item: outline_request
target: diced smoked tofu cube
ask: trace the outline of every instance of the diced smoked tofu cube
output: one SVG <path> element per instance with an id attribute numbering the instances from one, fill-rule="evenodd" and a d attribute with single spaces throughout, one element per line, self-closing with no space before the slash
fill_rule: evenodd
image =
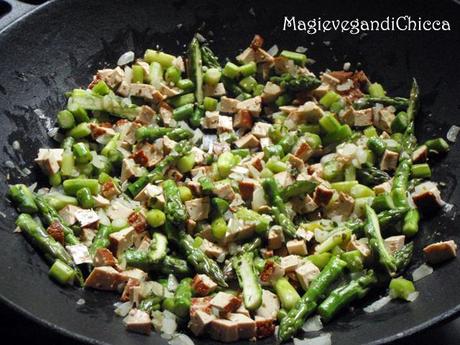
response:
<path id="1" fill-rule="evenodd" d="M 311 123 L 315 123 L 324 115 L 324 111 L 320 107 L 320 106 L 315 103 L 311 101 L 309 101 L 299 107 L 295 111 L 290 112 L 285 122 L 286 126 L 290 129 L 296 129 L 296 126 L 307 122 Z"/>
<path id="2" fill-rule="evenodd" d="M 98 248 L 95 253 L 93 259 L 93 264 L 95 267 L 104 266 L 115 266 L 117 263 L 117 259 L 115 258 L 110 250 L 106 248 Z"/>
<path id="3" fill-rule="evenodd" d="M 418 208 L 423 212 L 431 212 L 437 210 L 444 205 L 444 203 L 441 197 L 440 192 L 435 183 L 430 181 L 419 184 L 415 188 L 415 190 L 412 194 L 412 199 Z"/>
<path id="4" fill-rule="evenodd" d="M 238 328 L 237 324 L 231 321 L 223 319 L 216 319 L 211 321 L 208 328 L 208 332 L 212 339 L 217 340 L 223 342 L 233 342 L 238 340 Z"/>
<path id="5" fill-rule="evenodd" d="M 322 98 L 327 92 L 332 91 L 332 89 L 330 85 L 326 83 L 322 83 L 320 86 L 312 91 L 312 95 L 318 100 Z"/>
<path id="6" fill-rule="evenodd" d="M 300 284 L 304 290 L 308 290 L 307 289 L 310 283 L 320 272 L 319 268 L 312 263 L 308 261 L 305 261 L 304 263 L 296 268 L 295 271 L 296 276 Z"/>
<path id="7" fill-rule="evenodd" d="M 328 73 L 322 73 L 320 78 L 322 82 L 332 86 L 336 86 L 336 85 L 340 84 L 340 80 L 332 75 Z"/>
<path id="8" fill-rule="evenodd" d="M 428 150 L 426 145 L 421 145 L 421 146 L 414 150 L 411 157 L 413 162 L 414 163 L 419 164 L 417 163 L 422 163 L 426 162 L 428 155 Z"/>
<path id="9" fill-rule="evenodd" d="M 240 54 L 236 57 L 236 60 L 243 64 L 246 64 L 254 61 L 255 63 L 255 50 L 250 47 L 248 47 Z"/>
<path id="10" fill-rule="evenodd" d="M 403 235 L 398 235 L 394 236 L 391 236 L 385 239 L 384 238 L 384 243 L 385 247 L 390 254 L 392 255 L 404 246 L 405 240 L 405 236 Z"/>
<path id="11" fill-rule="evenodd" d="M 232 98 L 229 98 L 225 96 L 222 96 L 220 100 L 220 111 L 223 113 L 227 113 L 232 114 L 236 112 L 237 110 L 237 105 L 238 105 L 240 101 L 236 99 Z"/>
<path id="12" fill-rule="evenodd" d="M 268 244 L 267 248 L 270 249 L 277 249 L 281 248 L 284 243 L 285 240 L 283 232 L 281 227 L 277 226 L 275 226 L 270 229 L 269 228 L 268 237 Z"/>
<path id="13" fill-rule="evenodd" d="M 241 304 L 239 308 L 235 311 L 235 313 L 242 314 L 247 316 L 250 317 L 250 315 L 249 311 L 245 308 L 244 304 Z"/>
<path id="14" fill-rule="evenodd" d="M 389 181 L 387 181 L 373 187 L 374 192 L 378 195 L 380 194 L 387 193 L 391 191 L 392 183 Z"/>
<path id="15" fill-rule="evenodd" d="M 285 270 L 286 273 L 295 271 L 298 266 L 301 262 L 301 259 L 296 255 L 287 255 L 289 256 L 282 257 L 280 262 L 280 266 Z"/>
<path id="16" fill-rule="evenodd" d="M 191 305 L 189 313 L 190 317 L 192 317 L 196 312 L 200 311 L 204 312 L 208 314 L 211 314 L 211 308 L 210 301 L 211 301 L 213 297 L 209 296 L 205 297 L 193 297 L 191 301 Z"/>
<path id="17" fill-rule="evenodd" d="M 256 315 L 263 318 L 276 319 L 278 313 L 280 309 L 280 303 L 277 295 L 268 290 L 264 289 L 262 291 L 262 303 L 260 307 L 256 311 Z"/>
<path id="18" fill-rule="evenodd" d="M 168 126 L 173 118 L 172 108 L 166 103 L 165 102 L 161 102 L 159 108 L 159 115 L 165 125 Z"/>
<path id="19" fill-rule="evenodd" d="M 304 170 L 305 166 L 304 161 L 296 156 L 290 153 L 287 156 L 287 160 L 291 166 L 299 171 L 300 171 Z"/>
<path id="20" fill-rule="evenodd" d="M 203 84 L 203 92 L 206 97 L 217 97 L 224 96 L 226 93 L 226 91 L 223 83 L 219 83 L 216 85 Z"/>
<path id="21" fill-rule="evenodd" d="M 151 100 L 153 100 L 153 95 L 156 90 L 154 86 L 147 84 L 134 83 L 130 85 L 130 93 L 132 96 L 139 97 Z"/>
<path id="22" fill-rule="evenodd" d="M 144 311 L 137 309 L 132 309 L 128 314 L 123 320 L 123 324 L 124 323 L 127 330 L 133 332 L 149 335 L 152 329 L 152 325 L 150 317 L 148 313 Z"/>
<path id="23" fill-rule="evenodd" d="M 218 111 L 206 111 L 204 119 L 202 119 L 202 124 L 204 128 L 211 129 L 217 129 L 217 128 L 219 124 L 219 116 L 220 116 Z"/>
<path id="24" fill-rule="evenodd" d="M 205 197 L 201 198 L 198 198 L 190 200 L 185 202 L 185 206 L 189 216 L 195 221 L 198 221 L 207 219 L 210 209 L 210 202 L 209 197 Z"/>
<path id="25" fill-rule="evenodd" d="M 256 332 L 257 338 L 263 338 L 268 337 L 273 335 L 275 331 L 275 320 L 270 318 L 264 318 L 259 316 L 255 316 L 256 328 Z"/>
<path id="26" fill-rule="evenodd" d="M 373 112 L 372 108 L 367 108 L 369 109 L 355 110 L 353 112 L 354 122 L 354 126 L 359 127 L 371 126 L 373 123 Z"/>
<path id="27" fill-rule="evenodd" d="M 144 125 L 150 125 L 153 121 L 154 118 L 156 114 L 154 110 L 150 107 L 146 105 L 142 105 L 144 106 L 141 106 L 139 115 L 136 117 L 136 121 L 141 123 Z"/>
<path id="28" fill-rule="evenodd" d="M 101 188 L 101 193 L 104 197 L 108 199 L 112 199 L 113 198 L 121 193 L 117 186 L 115 185 L 113 181 L 108 181 L 104 183 Z"/>
<path id="29" fill-rule="evenodd" d="M 259 145 L 259 139 L 252 134 L 250 133 L 248 133 L 234 142 L 235 146 L 236 146 L 239 148 L 257 148 Z"/>
<path id="30" fill-rule="evenodd" d="M 342 124 L 347 124 L 351 126 L 355 125 L 354 112 L 354 111 L 351 107 L 349 108 L 348 108 L 341 110 L 338 114 L 339 119 Z"/>
<path id="31" fill-rule="evenodd" d="M 335 217 L 341 217 L 341 219 L 345 219 L 349 217 L 353 211 L 355 202 L 353 198 L 347 194 L 339 191 L 339 197 L 327 206 L 327 216 L 332 219 Z"/>
<path id="32" fill-rule="evenodd" d="M 40 148 L 39 150 L 38 157 L 34 160 L 40 167 L 44 173 L 50 176 L 55 174 L 59 171 L 60 167 L 59 165 L 62 160 L 62 156 L 64 151 L 63 149 L 46 149 Z"/>
<path id="33" fill-rule="evenodd" d="M 182 91 L 182 90 L 176 87 L 172 88 L 173 87 L 170 87 L 164 83 L 160 83 L 161 86 L 159 91 L 161 91 L 159 92 L 167 97 L 167 98 L 172 97 L 179 95 Z"/>
<path id="34" fill-rule="evenodd" d="M 133 209 L 129 208 L 125 204 L 118 200 L 117 200 L 112 202 L 112 203 L 108 208 L 106 213 L 109 218 L 113 220 L 116 219 L 126 219 L 133 213 Z"/>
<path id="35" fill-rule="evenodd" d="M 269 133 L 270 128 L 272 127 L 271 124 L 266 123 L 262 122 L 256 122 L 252 128 L 251 132 L 252 132 L 253 135 L 259 138 L 267 137 Z"/>
<path id="36" fill-rule="evenodd" d="M 346 250 L 349 251 L 358 250 L 364 258 L 366 258 L 370 257 L 371 253 L 371 251 L 368 245 L 368 244 L 365 243 L 358 240 L 357 240 L 355 235 L 352 235 L 351 239 L 350 240 L 347 245 Z"/>
<path id="37" fill-rule="evenodd" d="M 374 118 L 374 122 L 377 128 L 381 129 L 387 133 L 391 133 L 391 125 L 394 119 L 395 119 L 395 115 L 394 112 L 390 111 L 386 108 L 379 110 L 379 112 L 377 118 L 378 118 L 377 123 Z"/>
<path id="38" fill-rule="evenodd" d="M 216 319 L 217 318 L 213 314 L 209 314 L 203 311 L 199 310 L 197 310 L 190 318 L 190 320 L 188 325 L 193 334 L 197 336 L 201 335 L 206 331 L 208 326 L 212 321 Z"/>
<path id="39" fill-rule="evenodd" d="M 239 298 L 231 294 L 223 292 L 218 292 L 210 301 L 211 306 L 216 308 L 220 311 L 226 314 L 235 312 L 240 306 L 242 302 Z"/>
<path id="40" fill-rule="evenodd" d="M 253 181 L 249 179 L 244 179 L 240 181 L 239 182 L 239 190 L 241 197 L 245 200 L 251 200 L 252 196 L 256 186 L 254 182 L 255 181 Z"/>
<path id="41" fill-rule="evenodd" d="M 456 255 L 457 245 L 453 240 L 449 240 L 449 241 L 434 243 L 427 246 L 423 249 L 428 263 L 433 264 L 438 264 L 442 262 L 457 256 Z"/>
<path id="42" fill-rule="evenodd" d="M 294 147 L 293 151 L 292 151 L 294 156 L 297 157 L 305 162 L 306 161 L 310 158 L 313 153 L 313 150 L 310 145 L 306 142 L 302 140 L 300 140 Z"/>
<path id="43" fill-rule="evenodd" d="M 129 158 L 126 158 L 122 160 L 122 165 L 120 178 L 121 182 L 122 182 L 126 181 L 137 175 L 136 174 L 137 168 L 136 163 L 133 159 Z"/>
<path id="44" fill-rule="evenodd" d="M 127 270 L 120 272 L 128 279 L 132 279 L 136 280 L 140 282 L 144 282 L 147 279 L 148 275 L 148 274 L 140 269 L 134 268 Z"/>
<path id="45" fill-rule="evenodd" d="M 265 85 L 261 96 L 264 103 L 269 103 L 275 101 L 278 96 L 283 92 L 280 86 L 276 84 L 269 81 Z"/>
<path id="46" fill-rule="evenodd" d="M 82 210 L 81 208 L 73 205 L 67 205 L 59 211 L 59 214 L 62 218 L 64 222 L 70 226 L 75 224 L 77 220 L 76 215 L 77 212 Z"/>
<path id="47" fill-rule="evenodd" d="M 240 102 L 237 105 L 237 110 L 245 110 L 249 111 L 251 115 L 257 117 L 261 112 L 262 108 L 261 106 L 262 100 L 260 96 L 255 96 L 257 97 L 250 98 Z"/>
<path id="48" fill-rule="evenodd" d="M 231 183 L 216 183 L 213 189 L 213 193 L 218 197 L 222 198 L 226 200 L 231 201 L 235 198 L 235 193 L 232 188 L 230 184 Z"/>
<path id="49" fill-rule="evenodd" d="M 92 260 L 87 247 L 83 244 L 78 244 L 72 245 L 68 245 L 67 244 L 66 249 L 72 257 L 76 265 L 79 265 L 85 263 L 92 263 Z"/>
<path id="50" fill-rule="evenodd" d="M 399 154 L 396 152 L 385 150 L 380 163 L 380 169 L 383 170 L 395 170 L 397 166 L 399 157 Z"/>
<path id="51" fill-rule="evenodd" d="M 101 195 L 97 194 L 99 195 L 93 196 L 93 198 L 95 202 L 95 207 L 98 208 L 102 208 L 106 207 L 110 205 L 110 200 L 107 199 Z"/>
<path id="52" fill-rule="evenodd" d="M 147 229 L 147 224 L 146 219 L 142 214 L 141 212 L 133 212 L 128 218 L 128 223 L 134 228 L 137 233 L 141 233 Z"/>
<path id="53" fill-rule="evenodd" d="M 325 206 L 328 204 L 332 197 L 334 193 L 334 191 L 322 185 L 318 185 L 315 190 L 313 199 L 316 204 L 320 206 Z"/>
<path id="54" fill-rule="evenodd" d="M 125 74 L 123 70 L 123 69 L 118 66 L 114 69 L 108 69 L 98 70 L 97 75 L 97 77 L 104 81 L 109 87 L 113 89 L 114 88 L 123 80 Z"/>
<path id="55" fill-rule="evenodd" d="M 101 290 L 112 291 L 120 290 L 123 285 L 127 282 L 127 278 L 117 271 L 112 267 L 104 266 L 99 267 L 95 267 L 87 278 L 85 282 L 85 287 L 88 287 Z"/>
<path id="56" fill-rule="evenodd" d="M 217 128 L 219 132 L 219 133 L 233 131 L 233 122 L 232 117 L 219 115 L 218 124 Z"/>
<path id="57" fill-rule="evenodd" d="M 131 300 L 131 292 L 133 287 L 141 285 L 140 284 L 140 282 L 136 279 L 128 278 L 128 280 L 124 288 L 121 296 L 120 299 L 122 302 L 126 302 Z"/>
<path id="58" fill-rule="evenodd" d="M 242 314 L 234 313 L 230 313 L 226 318 L 237 325 L 238 333 L 238 338 L 241 339 L 250 339 L 256 336 L 256 325 L 254 320 L 253 320 L 249 317 Z"/>
<path id="59" fill-rule="evenodd" d="M 278 279 L 284 276 L 286 272 L 285 272 L 284 268 L 275 262 L 271 260 L 267 260 L 263 270 L 260 275 L 260 278 L 261 282 L 265 283 L 274 282 Z"/>
<path id="60" fill-rule="evenodd" d="M 234 116 L 233 123 L 233 127 L 237 129 L 248 129 L 252 128 L 253 124 L 253 120 L 252 116 L 248 110 L 239 110 Z"/>
<path id="61" fill-rule="evenodd" d="M 96 212 L 90 209 L 88 210 L 84 209 L 80 209 L 75 212 L 75 216 L 76 220 L 82 229 L 83 228 L 97 228 L 99 221 L 99 217 Z"/>
<path id="62" fill-rule="evenodd" d="M 306 244 L 304 240 L 291 240 L 286 243 L 286 246 L 289 254 L 292 255 L 297 255 L 304 256 L 308 254 Z"/>
<path id="63" fill-rule="evenodd" d="M 113 233 L 109 235 L 110 246 L 110 250 L 114 253 L 117 258 L 120 257 L 123 252 L 134 244 L 134 237 L 136 232 L 133 227 L 129 227 Z"/>
<path id="64" fill-rule="evenodd" d="M 195 294 L 195 295 L 200 296 L 206 296 L 213 292 L 217 289 L 217 284 L 210 278 L 207 275 L 203 274 L 197 274 L 194 278 L 192 282 L 192 287 Z"/>
<path id="65" fill-rule="evenodd" d="M 134 199 L 134 200 L 142 202 L 147 202 L 152 199 L 157 200 L 163 201 L 164 203 L 163 191 L 161 187 L 149 183 L 138 193 Z"/>
<path id="66" fill-rule="evenodd" d="M 268 147 L 272 145 L 273 145 L 273 143 L 269 137 L 264 137 L 266 138 L 261 138 L 260 141 L 260 145 L 261 149 L 265 149 L 263 148 Z"/>
<path id="67" fill-rule="evenodd" d="M 203 252 L 208 256 L 214 258 L 216 258 L 225 253 L 225 250 L 220 246 L 206 239 L 203 239 L 203 241 L 200 247 Z"/>
<path id="68" fill-rule="evenodd" d="M 294 183 L 294 179 L 291 174 L 287 171 L 283 171 L 278 173 L 273 176 L 280 188 L 285 188 L 293 183 Z"/>

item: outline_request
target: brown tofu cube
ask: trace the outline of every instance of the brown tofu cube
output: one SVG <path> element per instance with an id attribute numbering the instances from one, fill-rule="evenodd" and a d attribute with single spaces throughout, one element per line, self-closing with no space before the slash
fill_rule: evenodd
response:
<path id="1" fill-rule="evenodd" d="M 273 335 L 275 331 L 275 324 L 274 319 L 268 318 L 264 318 L 259 316 L 255 316 L 256 330 L 256 334 L 258 339 L 268 337 Z"/>
<path id="2" fill-rule="evenodd" d="M 275 227 L 270 228 L 268 234 L 268 244 L 267 248 L 273 250 L 281 248 L 284 243 L 285 240 L 283 232 L 281 227 L 277 226 L 273 226 Z"/>
<path id="3" fill-rule="evenodd" d="M 220 100 L 220 111 L 223 113 L 235 113 L 237 110 L 237 106 L 240 101 L 236 99 L 225 97 L 227 96 L 223 96 Z"/>
<path id="4" fill-rule="evenodd" d="M 121 193 L 120 191 L 113 182 L 114 181 L 108 181 L 104 183 L 101 188 L 101 193 L 104 197 L 108 199 L 112 199 L 113 198 Z"/>
<path id="5" fill-rule="evenodd" d="M 224 342 L 233 342 L 238 340 L 238 325 L 233 322 L 228 320 L 222 319 L 216 319 L 210 322 L 208 330 L 210 335 L 212 339 Z"/>
<path id="6" fill-rule="evenodd" d="M 287 242 L 286 246 L 288 251 L 290 255 L 297 255 L 304 256 L 308 254 L 306 244 L 304 240 L 291 240 Z"/>
<path id="7" fill-rule="evenodd" d="M 369 109 L 358 110 L 354 110 L 353 114 L 354 122 L 353 121 L 354 126 L 359 127 L 364 127 L 369 126 L 373 124 L 373 112 L 372 108 L 367 108 Z"/>
<path id="8" fill-rule="evenodd" d="M 256 315 L 260 317 L 272 319 L 276 319 L 278 313 L 280 309 L 280 302 L 277 295 L 268 290 L 264 289 L 262 291 L 262 302 L 261 306 L 256 310 Z"/>
<path id="9" fill-rule="evenodd" d="M 313 199 L 315 203 L 319 206 L 326 206 L 330 201 L 334 193 L 334 191 L 322 185 L 318 185 L 315 190 Z"/>
<path id="10" fill-rule="evenodd" d="M 249 317 L 242 314 L 234 313 L 230 313 L 227 318 L 232 322 L 236 324 L 238 329 L 238 335 L 239 339 L 248 339 L 253 338 L 256 334 L 256 324 L 254 320 L 253 320 Z"/>
<path id="11" fill-rule="evenodd" d="M 137 233 L 141 233 L 145 231 L 147 229 L 147 225 L 146 218 L 139 212 L 133 212 L 128 218 L 128 222 L 134 229 Z"/>
<path id="12" fill-rule="evenodd" d="M 216 308 L 225 314 L 235 312 L 240 306 L 242 302 L 239 298 L 227 293 L 223 292 L 219 292 L 211 299 L 210 304 L 211 306 Z"/>
<path id="13" fill-rule="evenodd" d="M 352 235 L 351 239 L 350 240 L 347 245 L 346 250 L 349 251 L 358 250 L 364 258 L 366 258 L 370 257 L 371 253 L 371 251 L 368 245 L 367 244 L 357 240 L 355 235 Z"/>
<path id="14" fill-rule="evenodd" d="M 104 266 L 100 267 L 95 267 L 87 278 L 84 285 L 88 287 L 101 290 L 112 291 L 116 291 L 120 289 L 127 282 L 127 278 L 112 267 Z"/>
<path id="15" fill-rule="evenodd" d="M 197 311 L 201 311 L 206 313 L 209 314 L 211 313 L 211 307 L 210 302 L 213 297 L 209 296 L 205 297 L 196 297 L 192 298 L 191 303 L 190 311 L 189 312 L 191 318 Z"/>
<path id="16" fill-rule="evenodd" d="M 212 321 L 216 319 L 217 318 L 213 315 L 200 310 L 197 310 L 190 318 L 189 324 L 188 325 L 193 334 L 197 336 L 202 335 L 207 329 L 209 325 Z"/>
<path id="17" fill-rule="evenodd" d="M 241 128 L 244 129 L 248 129 L 252 128 L 253 124 L 253 121 L 252 116 L 248 110 L 239 110 L 234 116 L 233 123 L 233 127 L 237 129 Z"/>
<path id="18" fill-rule="evenodd" d="M 140 284 L 139 280 L 131 278 L 129 278 L 123 290 L 120 300 L 124 302 L 129 301 L 131 298 L 132 287 L 139 286 Z"/>
<path id="19" fill-rule="evenodd" d="M 148 313 L 144 311 L 136 309 L 132 309 L 128 314 L 123 320 L 124 325 L 125 323 L 126 330 L 133 332 L 149 335 L 152 329 L 152 325 L 150 317 Z"/>
<path id="20" fill-rule="evenodd" d="M 434 243 L 427 246 L 423 249 L 428 263 L 433 264 L 438 264 L 452 258 L 456 257 L 456 253 L 457 247 L 456 243 L 452 240 L 449 241 Z"/>
<path id="21" fill-rule="evenodd" d="M 303 264 L 296 268 L 295 273 L 298 281 L 304 290 L 307 290 L 310 283 L 320 272 L 319 268 L 312 263 L 306 260 Z"/>
<path id="22" fill-rule="evenodd" d="M 245 180 L 239 181 L 239 191 L 241 196 L 244 200 L 248 200 L 252 199 L 253 193 L 255 189 L 255 183 L 251 180 L 243 179 Z"/>
<path id="23" fill-rule="evenodd" d="M 302 261 L 301 260 L 298 255 L 287 255 L 289 256 L 282 257 L 280 261 L 280 265 L 285 271 L 286 272 L 292 272 L 296 270 L 296 269 Z"/>
<path id="24" fill-rule="evenodd" d="M 95 267 L 104 266 L 109 266 L 113 267 L 118 263 L 116 258 L 115 258 L 110 250 L 106 248 L 98 248 L 95 253 L 93 259 L 93 264 Z"/>
<path id="25" fill-rule="evenodd" d="M 217 289 L 217 285 L 211 278 L 204 274 L 197 274 L 194 278 L 192 282 L 192 286 L 193 290 L 197 296 L 206 296 L 213 292 Z"/>
<path id="26" fill-rule="evenodd" d="M 239 148 L 257 148 L 259 145 L 259 139 L 252 134 L 250 133 L 248 133 L 234 142 L 235 146 Z"/>
<path id="27" fill-rule="evenodd" d="M 185 206 L 189 216 L 195 221 L 198 221 L 207 219 L 210 209 L 210 202 L 209 197 L 206 197 L 202 198 L 198 198 L 190 200 L 185 202 Z"/>
<path id="28" fill-rule="evenodd" d="M 428 150 L 426 145 L 422 145 L 415 150 L 414 150 L 411 157 L 413 162 L 414 163 L 418 164 L 419 163 L 425 163 L 428 157 Z"/>
<path id="29" fill-rule="evenodd" d="M 380 163 L 380 169 L 388 171 L 389 170 L 395 170 L 397 166 L 399 157 L 399 153 L 387 150 L 385 150 Z"/>
<path id="30" fill-rule="evenodd" d="M 133 227 L 129 227 L 113 233 L 109 235 L 110 246 L 109 247 L 113 254 L 114 253 L 117 258 L 120 257 L 123 252 L 134 244 L 134 237 L 136 232 Z"/>
<path id="31" fill-rule="evenodd" d="M 304 162 L 308 160 L 311 156 L 313 154 L 313 150 L 310 145 L 306 142 L 305 141 L 301 141 L 294 147 L 293 152 L 294 156 L 298 157 L 298 158 L 303 160 Z"/>

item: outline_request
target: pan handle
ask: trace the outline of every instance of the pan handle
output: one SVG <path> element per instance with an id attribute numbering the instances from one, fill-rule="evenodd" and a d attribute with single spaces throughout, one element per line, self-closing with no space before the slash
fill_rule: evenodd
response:
<path id="1" fill-rule="evenodd" d="M 0 0 L 0 32 L 2 31 L 11 24 L 18 19 L 36 8 L 46 2 L 46 0 L 25 0 L 21 1 L 15 0 Z M 2 12 L 5 13 L 2 17 Z"/>

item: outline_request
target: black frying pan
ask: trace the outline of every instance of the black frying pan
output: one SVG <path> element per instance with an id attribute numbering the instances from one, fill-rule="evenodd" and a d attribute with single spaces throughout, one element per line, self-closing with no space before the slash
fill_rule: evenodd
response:
<path id="1" fill-rule="evenodd" d="M 117 296 L 108 293 L 59 287 L 48 279 L 46 265 L 19 234 L 13 234 L 15 214 L 5 197 L 8 181 L 30 183 L 40 175 L 32 163 L 38 147 L 53 145 L 46 135 L 46 124 L 65 103 L 64 92 L 75 87 L 87 85 L 93 73 L 106 64 L 114 64 L 124 51 L 133 50 L 139 55 L 144 49 L 158 45 L 168 51 L 180 53 L 198 28 L 214 41 L 212 47 L 222 57 L 235 55 L 236 50 L 247 46 L 255 32 L 265 37 L 267 48 L 276 43 L 282 48 L 308 47 L 308 55 L 318 61 L 312 68 L 316 73 L 327 67 L 340 70 L 345 62 L 351 62 L 353 68 L 363 68 L 372 79 L 380 81 L 395 95 L 407 95 L 411 76 L 417 77 L 422 91 L 422 111 L 417 120 L 417 134 L 421 140 L 445 134 L 451 125 L 460 122 L 459 96 L 460 82 L 458 75 L 460 52 L 459 5 L 451 1 L 384 1 L 286 1 L 251 3 L 247 1 L 128 1 L 66 0 L 51 2 L 35 9 L 0 31 L 0 123 L 1 191 L 0 210 L 6 214 L 6 218 L 0 218 L 0 298 L 6 304 L 55 330 L 91 343 L 129 344 L 166 343 L 155 334 L 150 338 L 125 332 L 120 319 L 114 315 L 112 306 Z M 338 318 L 323 330 L 332 332 L 334 344 L 382 343 L 406 336 L 454 315 L 460 310 L 460 264 L 456 259 L 436 269 L 434 274 L 415 284 L 421 296 L 412 304 L 394 302 L 377 312 L 367 315 L 358 308 Z M 384 32 L 356 35 L 334 32 L 309 36 L 305 32 L 282 31 L 283 16 L 338 18 L 382 19 L 405 14 L 432 19 L 445 19 L 451 22 L 451 32 Z M 417 254 L 425 243 L 443 239 L 453 239 L 460 243 L 460 238 L 455 210 L 448 214 L 439 213 L 423 221 L 423 229 L 416 239 Z M 455 205 L 460 205 L 460 195 L 456 189 L 460 170 L 459 145 L 453 145 L 451 153 L 435 164 L 434 179 L 447 183 L 442 193 L 444 198 Z M 25 177 L 7 161 L 22 169 L 27 166 L 33 173 Z M 20 5 L 14 0 L 13 6 L 24 13 L 34 6 Z M 412 269 L 422 263 L 422 255 L 416 254 Z M 11 144 L 16 139 L 21 145 L 21 151 L 13 151 Z M 75 303 L 81 297 L 87 302 L 82 307 Z M 212 344 L 211 340 L 199 340 L 196 344 Z M 271 344 L 274 339 L 267 339 L 258 343 Z M 366 299 L 360 305 L 368 304 L 372 299 Z M 0 25 L 14 18 L 10 15 Z M 47 118 L 40 118 L 41 110 Z"/>

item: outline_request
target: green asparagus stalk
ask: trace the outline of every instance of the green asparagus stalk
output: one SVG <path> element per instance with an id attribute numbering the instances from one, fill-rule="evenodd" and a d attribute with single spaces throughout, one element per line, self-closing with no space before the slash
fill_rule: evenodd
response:
<path id="1" fill-rule="evenodd" d="M 294 93 L 302 91 L 311 91 L 315 89 L 321 85 L 321 81 L 313 76 L 298 75 L 296 76 L 286 73 L 279 77 L 277 76 L 270 78 L 271 81 L 277 84 L 286 89 L 289 93 Z"/>
<path id="2" fill-rule="evenodd" d="M 390 175 L 385 172 L 377 168 L 372 166 L 367 166 L 369 167 L 363 167 L 362 169 L 358 169 L 356 172 L 357 179 L 360 183 L 371 187 L 385 182 L 389 180 L 390 180 Z"/>
<path id="3" fill-rule="evenodd" d="M 396 265 L 394 257 L 390 255 L 386 248 L 380 231 L 380 227 L 377 215 L 373 209 L 368 205 L 365 206 L 366 214 L 367 218 L 364 227 L 364 231 L 369 240 L 370 246 L 374 253 L 374 254 L 378 256 L 379 262 L 387 271 L 391 276 L 396 270 Z"/>
<path id="4" fill-rule="evenodd" d="M 376 105 L 377 103 L 386 106 L 394 106 L 398 110 L 406 110 L 409 104 L 408 99 L 400 97 L 389 97 L 385 96 L 381 97 L 374 97 L 366 96 L 354 102 L 353 107 L 356 109 L 364 109 L 372 107 Z"/>
<path id="5" fill-rule="evenodd" d="M 297 303 L 282 320 L 279 327 L 278 336 L 281 341 L 289 340 L 302 326 L 310 314 L 314 312 L 321 297 L 327 290 L 340 276 L 346 266 L 346 262 L 345 262 L 336 256 L 333 256 L 321 272 L 311 283 L 310 287 Z"/>
<path id="6" fill-rule="evenodd" d="M 311 193 L 315 188 L 317 185 L 317 183 L 310 181 L 302 180 L 304 181 L 297 181 L 287 187 L 280 192 L 281 196 L 284 201 L 286 201 L 290 198 L 295 196 L 299 196 Z"/>
<path id="7" fill-rule="evenodd" d="M 146 269 L 161 262 L 166 256 L 168 246 L 168 242 L 166 236 L 157 232 L 152 235 L 152 238 L 148 250 L 136 250 L 130 249 L 125 252 L 124 257 L 128 266 Z"/>
<path id="8" fill-rule="evenodd" d="M 36 213 L 38 210 L 37 206 L 35 202 L 33 193 L 28 189 L 28 187 L 23 184 L 17 184 L 10 187 L 8 195 L 13 202 L 16 206 L 19 212 L 28 213 Z"/>
<path id="9" fill-rule="evenodd" d="M 175 292 L 174 297 L 174 311 L 177 316 L 181 317 L 185 317 L 188 315 L 191 304 L 192 292 L 193 292 L 191 284 L 193 280 L 190 278 L 183 278 L 180 282 Z"/>
<path id="10" fill-rule="evenodd" d="M 179 190 L 175 182 L 171 180 L 166 180 L 163 184 L 163 188 L 165 199 L 165 210 L 166 218 L 171 222 L 175 224 L 182 224 L 187 218 L 187 213 L 184 205 L 181 200 Z"/>
<path id="11" fill-rule="evenodd" d="M 332 291 L 328 297 L 319 305 L 318 312 L 325 321 L 329 321 L 341 310 L 355 300 L 362 298 L 366 295 L 370 287 L 377 282 L 377 278 L 375 274 L 371 269 L 366 274 Z"/>
<path id="12" fill-rule="evenodd" d="M 118 229 L 111 227 L 113 226 L 100 224 L 97 232 L 89 248 L 89 252 L 92 257 L 96 253 L 97 249 L 103 248 L 107 248 L 110 245 L 109 236 L 112 233 L 118 231 Z"/>
<path id="13" fill-rule="evenodd" d="M 153 141 L 166 135 L 168 137 L 173 140 L 180 141 L 189 139 L 193 137 L 193 133 L 185 129 L 181 128 L 177 128 L 155 127 L 141 127 L 136 130 L 135 136 L 137 141 L 141 141 L 146 140 Z"/>
<path id="14" fill-rule="evenodd" d="M 243 291 L 243 298 L 245 307 L 249 310 L 255 310 L 259 308 L 262 302 L 262 289 L 259 282 L 258 276 L 255 269 L 253 260 L 255 255 L 251 252 L 247 252 L 237 256 L 233 258 L 233 267 L 237 275 L 239 284 Z"/>
<path id="15" fill-rule="evenodd" d="M 293 223 L 287 214 L 285 204 L 280 194 L 278 186 L 276 182 L 273 178 L 269 178 L 264 180 L 262 184 L 265 192 L 267 194 L 271 204 L 272 204 L 272 211 L 277 222 L 283 229 L 283 231 L 288 238 L 294 238 L 296 233 L 296 229 Z"/>
<path id="16" fill-rule="evenodd" d="M 117 96 L 112 92 L 104 96 L 96 94 L 88 90 L 74 89 L 71 93 L 69 98 L 67 107 L 69 111 L 74 111 L 79 108 L 82 108 L 86 110 L 101 111 L 106 111 L 113 115 L 133 121 L 140 112 L 140 108 L 136 105 L 132 104 L 127 104 L 121 97 Z"/>
<path id="17" fill-rule="evenodd" d="M 194 37 L 189 45 L 187 53 L 188 57 L 188 71 L 189 77 L 193 82 L 195 86 L 195 98 L 198 104 L 198 105 L 202 104 L 204 96 L 203 95 L 203 84 L 202 57 L 202 53 L 198 39 Z"/>
<path id="18" fill-rule="evenodd" d="M 47 260 L 52 264 L 57 258 L 72 268 L 75 272 L 76 277 L 81 286 L 83 284 L 82 273 L 75 265 L 72 258 L 62 245 L 51 237 L 42 226 L 38 223 L 28 214 L 22 213 L 17 219 L 16 224 L 22 231 L 25 237 L 36 247 L 41 251 Z"/>
<path id="19" fill-rule="evenodd" d="M 409 243 L 403 246 L 402 248 L 395 252 L 394 257 L 398 273 L 404 270 L 409 264 L 412 258 L 414 247 L 414 246 L 413 242 L 409 242 Z"/>

